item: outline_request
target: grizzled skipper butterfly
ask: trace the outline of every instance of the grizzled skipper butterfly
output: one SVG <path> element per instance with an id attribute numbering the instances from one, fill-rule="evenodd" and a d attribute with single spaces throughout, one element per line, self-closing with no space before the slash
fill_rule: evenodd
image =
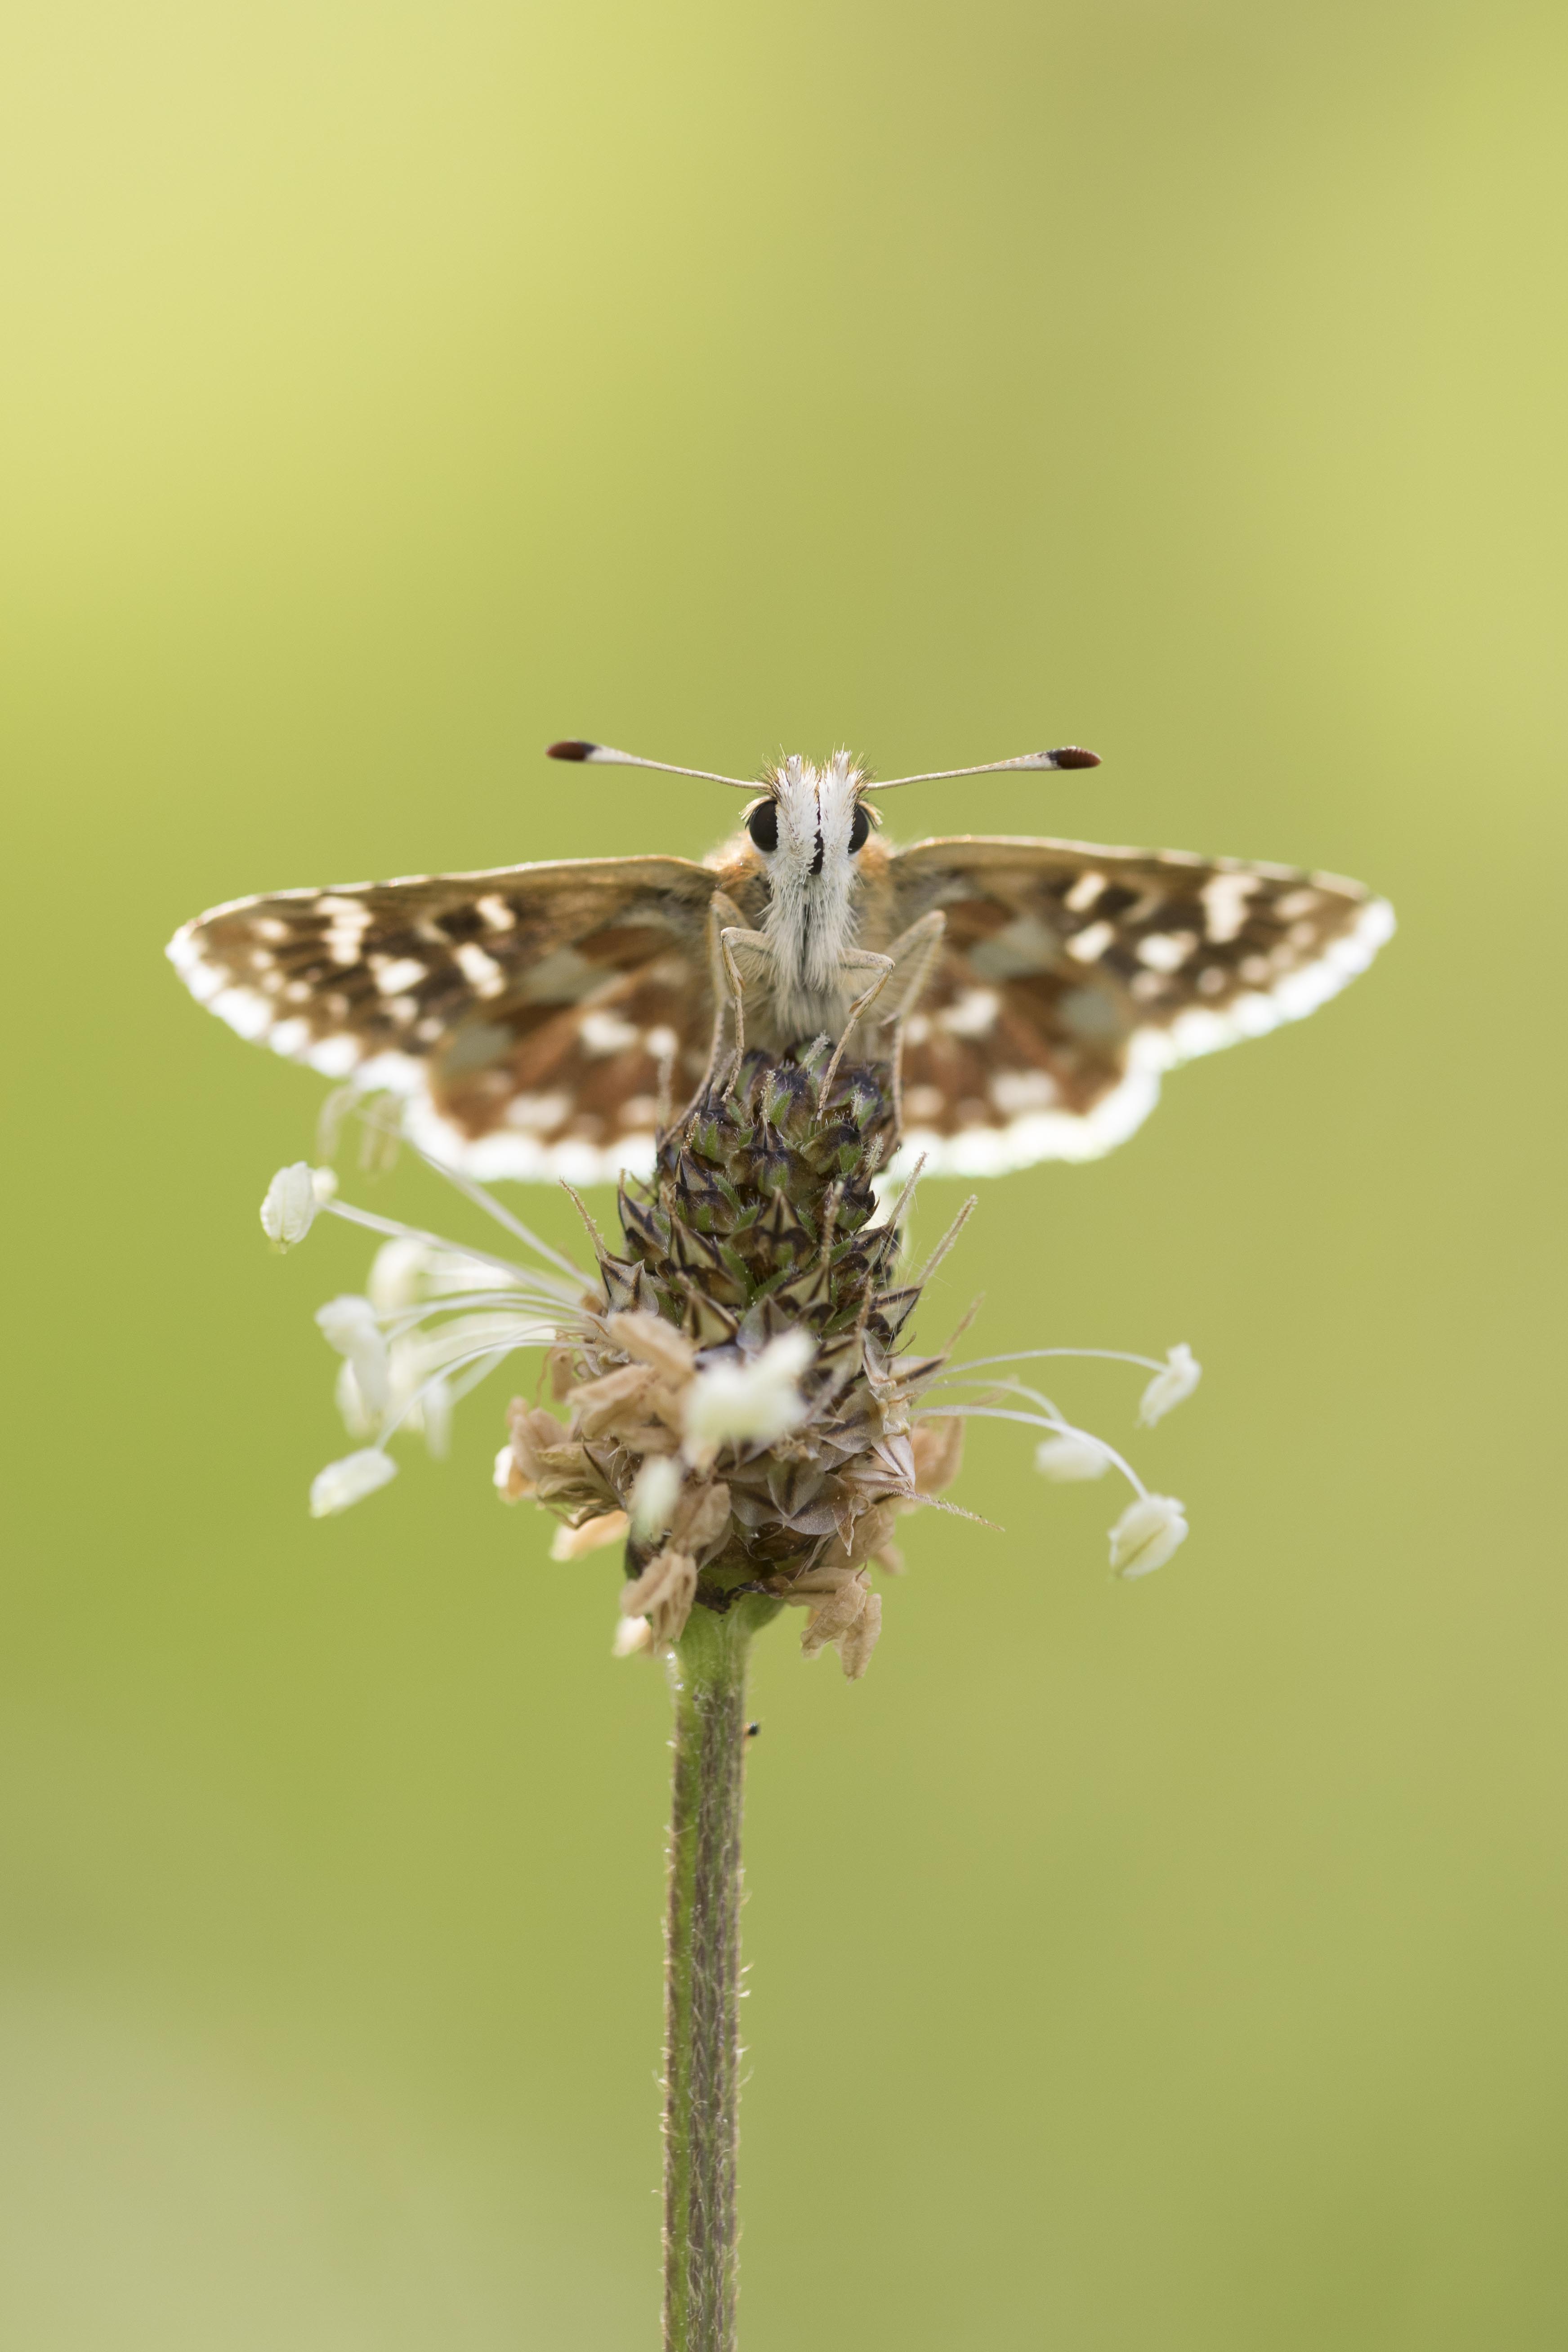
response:
<path id="1" fill-rule="evenodd" d="M 1099 765 L 1095 753 L 1071 747 L 879 784 L 841 751 L 820 768 L 790 756 L 755 785 L 573 740 L 549 747 L 556 760 L 653 768 L 757 793 L 739 834 L 700 864 L 665 856 L 563 861 L 247 898 L 214 908 L 181 929 L 166 950 L 192 992 L 241 1034 L 360 1089 L 390 1088 L 405 1097 L 408 1130 L 432 1154 L 477 1176 L 594 1181 L 652 1169 L 657 1132 L 750 1043 L 780 1052 L 825 1033 L 900 1070 L 906 1158 L 964 1176 L 1100 1154 L 1131 1135 L 1153 1107 L 1165 1068 L 1309 1013 L 1363 969 L 1394 929 L 1392 908 L 1351 880 L 1271 865 L 1028 837 L 960 835 L 896 848 L 879 838 L 874 793 L 940 777 Z"/>

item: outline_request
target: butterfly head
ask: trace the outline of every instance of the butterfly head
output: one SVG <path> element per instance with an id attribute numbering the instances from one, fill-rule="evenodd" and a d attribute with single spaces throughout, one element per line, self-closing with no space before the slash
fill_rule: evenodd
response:
<path id="1" fill-rule="evenodd" d="M 805 889 L 814 884 L 830 892 L 847 877 L 851 862 L 867 843 L 872 824 L 871 811 L 862 796 L 864 776 L 847 752 L 840 751 L 820 769 L 795 754 L 785 759 L 764 777 L 765 793 L 745 814 L 745 830 L 773 884 Z"/>

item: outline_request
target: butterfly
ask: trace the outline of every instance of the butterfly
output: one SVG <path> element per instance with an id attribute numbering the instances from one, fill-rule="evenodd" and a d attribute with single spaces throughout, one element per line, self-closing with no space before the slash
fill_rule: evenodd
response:
<path id="1" fill-rule="evenodd" d="M 1352 880 L 1273 865 L 1028 836 L 945 835 L 897 848 L 882 839 L 876 794 L 911 783 L 1005 771 L 1092 768 L 1098 756 L 1074 746 L 880 783 L 841 751 L 821 766 L 790 756 L 752 783 L 570 740 L 549 747 L 551 758 L 698 776 L 754 794 L 740 832 L 702 863 L 658 856 L 562 861 L 251 897 L 215 908 L 182 928 L 166 950 L 190 990 L 240 1034 L 359 1089 L 402 1095 L 407 1130 L 426 1151 L 479 1177 L 601 1181 L 652 1169 L 658 1133 L 750 1044 L 783 1053 L 821 1034 L 895 1063 L 902 1093 L 903 1163 L 961 1175 L 994 1174 L 1047 1159 L 1088 1160 L 1123 1141 L 1152 1109 L 1166 1068 L 1309 1013 L 1365 967 L 1394 929 L 1393 909 Z"/>

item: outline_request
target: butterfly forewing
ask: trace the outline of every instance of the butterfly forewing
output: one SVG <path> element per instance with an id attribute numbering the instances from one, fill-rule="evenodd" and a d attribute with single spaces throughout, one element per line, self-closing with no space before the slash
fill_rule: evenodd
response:
<path id="1" fill-rule="evenodd" d="M 652 1165 L 658 1121 L 690 1100 L 708 1070 L 715 1042 L 714 957 L 718 926 L 754 937 L 770 904 L 762 857 L 743 835 L 705 866 L 661 856 L 562 862 L 254 898 L 215 909 L 178 933 L 169 952 L 194 992 L 242 1034 L 360 1087 L 390 1087 L 407 1097 L 410 1131 L 433 1153 L 482 1175 L 595 1181 Z M 872 840 L 858 866 L 857 946 L 885 953 L 937 909 L 946 928 L 903 1030 L 904 1155 L 952 1172 L 982 1174 L 1051 1158 L 1089 1159 L 1125 1139 L 1150 1112 L 1164 1068 L 1310 1012 L 1363 968 L 1394 928 L 1388 906 L 1340 877 L 1231 860 L 1024 837 L 929 839 L 900 853 Z M 749 1038 L 777 1051 L 805 1043 L 777 1030 L 756 945 L 742 953 Z M 858 1041 L 865 1052 L 891 1052 L 890 1010 L 906 1000 L 896 973 Z"/>
<path id="2" fill-rule="evenodd" d="M 1309 1013 L 1363 967 L 1394 927 L 1388 906 L 1342 877 L 1233 860 L 1026 838 L 963 837 L 922 842 L 898 855 L 892 868 L 898 919 L 904 925 L 940 907 L 946 921 L 943 952 L 905 1032 L 904 1104 L 910 1141 L 935 1168 L 978 1174 L 1047 1158 L 1089 1159 L 1126 1138 L 1152 1108 L 1163 1068 Z"/>
<path id="3" fill-rule="evenodd" d="M 650 857 L 563 863 L 264 896 L 215 909 L 178 933 L 169 951 L 192 989 L 242 1034 L 336 1077 L 409 1095 L 413 1131 L 437 1153 L 494 1174 L 602 1176 L 651 1160 L 658 1104 L 689 1097 L 707 1065 L 711 1028 L 704 940 L 714 874 L 682 859 Z"/>

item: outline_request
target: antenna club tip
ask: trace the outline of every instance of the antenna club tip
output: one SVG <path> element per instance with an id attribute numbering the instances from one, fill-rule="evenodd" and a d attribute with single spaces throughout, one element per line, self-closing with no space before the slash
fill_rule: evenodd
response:
<path id="1" fill-rule="evenodd" d="M 552 743 L 547 747 L 546 756 L 552 760 L 578 762 L 590 761 L 600 747 L 592 742 L 576 739 L 566 739 Z"/>
<path id="2" fill-rule="evenodd" d="M 1053 750 L 1047 756 L 1051 765 L 1058 770 L 1090 769 L 1102 764 L 1099 754 L 1080 746 L 1069 745 Z"/>

